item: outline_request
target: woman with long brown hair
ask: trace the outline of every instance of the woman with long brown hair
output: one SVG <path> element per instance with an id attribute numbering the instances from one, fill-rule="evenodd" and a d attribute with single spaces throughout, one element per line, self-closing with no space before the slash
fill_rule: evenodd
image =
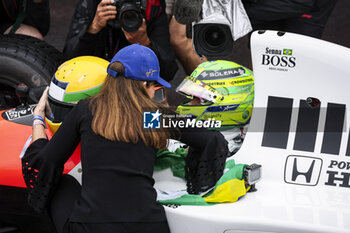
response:
<path id="1" fill-rule="evenodd" d="M 58 232 L 90 232 L 107 233 L 111 232 L 168 233 L 169 229 L 163 207 L 156 202 L 156 192 L 153 187 L 154 181 L 152 177 L 157 149 L 166 148 L 167 140 L 172 134 L 164 129 L 143 129 L 143 112 L 164 108 L 152 100 L 155 86 L 159 84 L 167 87 L 171 85 L 159 77 L 159 66 L 157 58 L 153 51 L 146 47 L 136 44 L 124 48 L 117 53 L 108 67 L 106 79 L 101 91 L 93 97 L 81 101 L 73 108 L 51 140 L 47 142 L 42 124 L 33 124 L 33 140 L 24 157 L 29 157 L 33 154 L 38 157 L 45 157 L 39 167 L 38 177 L 33 189 L 37 191 L 32 194 L 32 200 L 43 193 L 52 196 L 48 204 L 52 219 Z M 62 185 L 62 177 L 59 182 L 54 171 L 63 166 L 76 147 L 81 141 L 82 184 L 81 189 L 74 184 Z M 203 140 L 203 138 L 191 139 L 191 135 L 185 131 L 182 135 L 179 130 L 175 135 L 201 152 L 205 146 L 218 144 L 222 147 L 221 153 L 227 153 L 227 144 L 219 132 L 212 132 L 207 135 L 210 140 Z M 33 114 L 44 117 L 47 94 L 46 90 Z M 44 142 L 44 146 L 39 152 L 33 148 L 40 141 Z M 35 199 L 31 201 L 32 206 L 39 205 L 43 203 Z M 52 192 L 45 189 L 53 183 L 55 188 Z"/>
<path id="2" fill-rule="evenodd" d="M 95 133 L 113 141 L 121 141 L 135 144 L 141 139 L 146 146 L 153 146 L 158 149 L 164 149 L 166 146 L 166 141 L 168 137 L 167 132 L 163 129 L 143 129 L 143 112 L 151 110 L 157 110 L 160 106 L 152 100 L 155 86 L 158 85 L 156 81 L 150 81 L 146 82 L 123 77 L 124 69 L 123 64 L 119 62 L 113 62 L 108 69 L 118 72 L 118 76 L 115 78 L 109 74 L 101 91 L 91 98 L 90 105 L 93 116 L 92 128 Z"/>

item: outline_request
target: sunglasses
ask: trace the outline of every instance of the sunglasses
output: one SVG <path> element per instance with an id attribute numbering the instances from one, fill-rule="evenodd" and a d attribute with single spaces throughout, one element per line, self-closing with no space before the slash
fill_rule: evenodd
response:
<path id="1" fill-rule="evenodd" d="M 165 87 L 164 87 L 160 85 L 161 86 L 155 87 L 154 98 L 153 96 L 153 101 L 161 103 L 165 101 L 166 101 L 166 92 Z"/>

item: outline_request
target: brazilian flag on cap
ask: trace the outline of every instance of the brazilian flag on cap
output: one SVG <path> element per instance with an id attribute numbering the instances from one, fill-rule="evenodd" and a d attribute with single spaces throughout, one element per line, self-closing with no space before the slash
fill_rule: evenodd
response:
<path id="1" fill-rule="evenodd" d="M 293 50 L 291 49 L 283 49 L 283 55 L 292 55 Z"/>

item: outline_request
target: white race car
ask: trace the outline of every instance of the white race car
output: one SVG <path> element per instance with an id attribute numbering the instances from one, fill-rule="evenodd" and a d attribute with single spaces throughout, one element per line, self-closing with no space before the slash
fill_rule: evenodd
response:
<path id="1" fill-rule="evenodd" d="M 262 165 L 262 179 L 256 186 L 259 191 L 250 193 L 234 203 L 209 206 L 190 206 L 166 207 L 167 216 L 172 233 L 231 233 L 276 232 L 285 233 L 308 232 L 319 233 L 350 232 L 350 154 L 349 129 L 350 115 L 345 107 L 350 104 L 350 49 L 324 41 L 296 34 L 271 31 L 258 31 L 253 33 L 251 40 L 252 59 L 255 83 L 255 94 L 253 115 L 242 147 L 233 157 L 237 163 L 257 163 Z M 185 188 L 183 180 L 172 177 L 170 171 L 161 171 L 154 174 L 156 182 L 155 188 L 170 190 Z"/>

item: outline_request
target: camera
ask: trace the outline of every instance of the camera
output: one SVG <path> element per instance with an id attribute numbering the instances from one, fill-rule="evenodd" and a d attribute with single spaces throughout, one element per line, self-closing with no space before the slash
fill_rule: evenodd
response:
<path id="1" fill-rule="evenodd" d="M 142 23 L 144 17 L 144 13 L 146 9 L 147 4 L 147 0 L 114 0 L 114 2 L 112 5 L 116 6 L 117 10 L 117 18 L 119 22 L 119 26 L 121 26 L 125 31 L 130 32 L 134 32 L 138 30 Z M 113 27 L 117 27 L 115 24 L 118 22 L 112 22 L 108 24 Z"/>
<path id="2" fill-rule="evenodd" d="M 200 55 L 211 56 L 226 56 L 231 54 L 233 49 L 233 40 L 229 22 L 223 15 L 219 14 L 214 14 L 197 22 L 193 26 L 192 34 L 195 51 Z"/>
<path id="3" fill-rule="evenodd" d="M 193 27 L 192 32 L 192 37 L 195 51 L 200 55 L 211 56 L 227 56 L 233 53 L 233 41 L 244 36 L 252 30 L 251 24 L 241 1 L 219 0 L 203 0 L 201 20 L 192 23 Z"/>
<path id="4" fill-rule="evenodd" d="M 261 167 L 263 167 L 259 164 L 255 164 L 255 163 L 248 166 L 245 166 L 243 172 L 243 177 L 247 184 L 251 185 L 255 185 L 261 178 Z"/>

